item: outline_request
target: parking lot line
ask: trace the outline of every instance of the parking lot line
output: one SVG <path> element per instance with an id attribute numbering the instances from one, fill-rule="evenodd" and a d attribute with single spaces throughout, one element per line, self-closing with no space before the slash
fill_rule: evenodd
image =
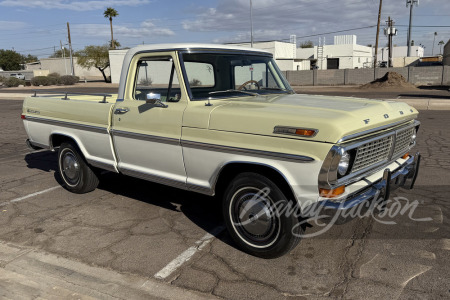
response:
<path id="1" fill-rule="evenodd" d="M 224 226 L 220 226 L 215 228 L 209 233 L 208 233 L 199 240 L 195 242 L 195 245 L 190 247 L 173 260 L 167 265 L 153 276 L 156 278 L 161 279 L 165 279 L 186 262 L 190 260 L 194 254 L 201 250 L 214 239 L 214 237 L 221 233 L 225 228 Z"/>
<path id="2" fill-rule="evenodd" d="M 13 203 L 19 202 L 26 199 L 42 194 L 61 188 L 61 186 L 55 186 L 50 188 L 24 196 L 7 201 L 0 203 L 0 207 Z"/>

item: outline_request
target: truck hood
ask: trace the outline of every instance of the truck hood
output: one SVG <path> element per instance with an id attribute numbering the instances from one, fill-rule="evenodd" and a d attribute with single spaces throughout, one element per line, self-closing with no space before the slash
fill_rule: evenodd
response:
<path id="1" fill-rule="evenodd" d="M 315 129 L 319 131 L 314 137 L 308 138 L 289 135 L 290 138 L 306 139 L 323 142 L 335 143 L 343 137 L 378 127 L 416 118 L 418 113 L 415 108 L 401 102 L 365 99 L 359 98 L 296 94 L 276 95 L 240 98 L 232 100 L 222 101 L 210 114 L 209 129 L 215 130 L 272 136 L 288 136 L 273 133 L 275 126 L 285 126 L 295 128 Z"/>

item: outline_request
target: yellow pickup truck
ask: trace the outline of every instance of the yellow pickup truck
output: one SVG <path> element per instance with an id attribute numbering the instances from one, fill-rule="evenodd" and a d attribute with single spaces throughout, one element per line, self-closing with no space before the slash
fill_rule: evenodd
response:
<path id="1" fill-rule="evenodd" d="M 34 149 L 45 148 L 58 151 L 59 174 L 69 192 L 86 193 L 95 189 L 101 177 L 99 170 L 106 170 L 216 197 L 223 203 L 224 220 L 230 234 L 240 249 L 258 257 L 271 258 L 285 254 L 296 246 L 303 234 L 302 212 L 314 205 L 340 212 L 375 201 L 388 199 L 390 190 L 398 187 L 413 188 L 421 156 L 412 152 L 419 124 L 416 110 L 404 103 L 377 100 L 296 94 L 283 76 L 270 53 L 260 50 L 221 45 L 197 44 L 142 45 L 129 50 L 125 56 L 117 95 L 86 95 L 66 94 L 27 97 L 24 102 L 22 118 L 29 138 L 26 143 Z"/>

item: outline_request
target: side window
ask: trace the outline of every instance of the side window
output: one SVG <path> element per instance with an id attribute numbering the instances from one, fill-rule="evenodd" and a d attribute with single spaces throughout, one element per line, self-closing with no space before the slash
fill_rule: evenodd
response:
<path id="1" fill-rule="evenodd" d="M 147 98 L 147 94 L 153 93 L 154 94 L 160 94 L 160 98 L 162 102 L 175 102 L 179 101 L 181 95 L 180 86 L 177 73 L 173 61 L 171 57 L 161 57 L 155 58 L 143 58 L 139 60 L 135 79 L 134 98 L 137 100 L 141 100 L 145 101 Z"/>
<path id="2" fill-rule="evenodd" d="M 215 83 L 214 70 L 212 65 L 208 63 L 198 62 L 185 62 L 185 68 L 189 82 L 190 88 L 212 87 L 214 87 Z"/>

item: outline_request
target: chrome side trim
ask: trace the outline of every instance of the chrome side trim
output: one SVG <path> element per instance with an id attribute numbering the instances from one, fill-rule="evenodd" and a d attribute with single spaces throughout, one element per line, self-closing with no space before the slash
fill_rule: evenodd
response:
<path id="1" fill-rule="evenodd" d="M 127 168 L 119 167 L 120 172 L 124 174 L 129 176 L 143 179 L 149 181 L 157 183 L 174 187 L 186 190 L 188 190 L 188 188 L 185 182 L 182 182 L 167 178 L 151 174 L 145 173 L 139 171 L 133 170 Z"/>
<path id="2" fill-rule="evenodd" d="M 235 154 L 260 157 L 264 158 L 275 159 L 284 161 L 295 162 L 306 163 L 314 161 L 314 159 L 310 157 L 305 156 L 274 152 L 233 147 L 229 146 L 225 146 L 213 144 L 209 144 L 198 142 L 189 141 L 181 140 L 182 147 L 204 150 L 221 152 Z"/>
<path id="3" fill-rule="evenodd" d="M 180 146 L 180 141 L 179 139 L 163 137 L 136 133 L 117 130 L 112 129 L 111 133 L 113 137 L 121 137 L 140 140 L 153 142 L 167 144 Z"/>
<path id="4" fill-rule="evenodd" d="M 413 120 L 414 119 L 412 119 L 405 121 L 401 121 L 389 124 L 375 128 L 364 131 L 346 136 L 337 141 L 338 144 L 346 141 L 360 137 L 378 131 L 387 129 L 404 123 L 405 125 Z M 420 121 L 414 120 L 413 124 L 415 124 L 414 126 L 420 125 Z"/>
<path id="5" fill-rule="evenodd" d="M 87 162 L 91 165 L 98 168 L 109 171 L 116 173 L 118 173 L 116 169 L 113 165 L 102 162 L 96 161 L 97 160 L 87 159 Z"/>
<path id="6" fill-rule="evenodd" d="M 196 192 L 210 196 L 212 196 L 214 195 L 214 191 L 213 189 L 188 183 L 187 186 L 188 190 L 195 192 Z"/>
<path id="7" fill-rule="evenodd" d="M 108 134 L 107 128 L 106 128 L 95 126 L 80 124 L 68 122 L 49 119 L 29 116 L 25 116 L 25 120 L 27 121 L 40 123 L 59 126 L 71 128 L 79 130 L 83 130 L 88 131 L 105 134 Z"/>

